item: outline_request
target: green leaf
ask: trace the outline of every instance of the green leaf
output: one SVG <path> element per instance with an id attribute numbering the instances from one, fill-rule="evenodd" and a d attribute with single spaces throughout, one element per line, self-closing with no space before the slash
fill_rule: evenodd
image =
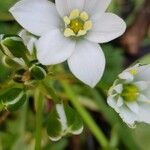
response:
<path id="1" fill-rule="evenodd" d="M 16 68 L 17 68 L 21 65 L 9 57 L 7 56 L 3 56 L 2 61 L 2 62 L 4 65 L 5 66 L 9 68 L 13 68 L 11 67 Z"/>
<path id="2" fill-rule="evenodd" d="M 33 79 L 37 80 L 41 80 L 45 78 L 47 74 L 47 72 L 46 67 L 41 64 L 37 62 L 33 62 L 29 70 L 30 70 L 31 75 Z"/>
<path id="3" fill-rule="evenodd" d="M 81 119 L 77 112 L 68 105 L 65 105 L 64 108 L 67 120 L 68 127 L 71 129 L 69 129 L 70 131 L 69 132 L 76 135 L 76 134 L 80 134 L 82 132 L 83 128 L 83 124 Z"/>
<path id="4" fill-rule="evenodd" d="M 52 111 L 48 120 L 47 130 L 49 137 L 52 141 L 57 141 L 61 139 L 64 136 L 71 134 L 77 135 L 81 133 L 83 129 L 83 125 L 82 121 L 80 117 L 75 110 L 70 107 L 69 105 L 65 104 L 56 104 L 56 106 L 53 111 Z"/>
<path id="5" fill-rule="evenodd" d="M 24 44 L 23 41 L 19 36 L 15 35 L 3 35 L 3 36 L 1 40 L 1 47 L 0 47 L 3 53 L 7 56 L 11 57 L 24 58 L 24 57 L 26 54 L 27 53 L 28 53 L 27 49 Z"/>
<path id="6" fill-rule="evenodd" d="M 9 69 L 4 66 L 5 65 L 0 64 L 0 83 L 3 83 L 10 78 L 10 74 L 11 74 Z"/>
<path id="7" fill-rule="evenodd" d="M 19 88 L 10 88 L 12 89 L 7 89 L 7 90 L 0 94 L 0 102 L 4 107 L 5 108 L 9 110 L 10 111 L 15 111 L 19 109 L 25 102 L 27 98 L 25 91 Z"/>
<path id="8" fill-rule="evenodd" d="M 54 108 L 50 114 L 48 121 L 47 128 L 47 132 L 49 136 L 49 138 L 53 141 L 59 141 L 57 140 L 61 139 L 61 132 L 62 134 L 61 128 L 61 124 L 59 120 L 58 121 L 58 117 L 59 117 L 57 113 L 56 108 Z"/>

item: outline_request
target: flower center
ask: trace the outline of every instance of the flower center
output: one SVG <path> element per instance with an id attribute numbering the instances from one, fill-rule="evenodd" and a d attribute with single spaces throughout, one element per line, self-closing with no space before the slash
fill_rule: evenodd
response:
<path id="1" fill-rule="evenodd" d="M 139 90 L 137 86 L 133 84 L 125 84 L 123 88 L 123 91 L 121 95 L 125 101 L 130 102 L 132 102 L 136 101 L 139 95 Z"/>
<path id="2" fill-rule="evenodd" d="M 85 11 L 81 12 L 77 9 L 74 9 L 70 14 L 69 18 L 67 15 L 66 17 L 65 15 L 64 20 L 65 26 L 64 35 L 65 37 L 76 36 L 76 37 L 83 36 L 91 29 L 93 25 L 91 21 L 90 22 L 88 14 Z"/>
<path id="3" fill-rule="evenodd" d="M 69 26 L 68 27 L 73 30 L 74 33 L 77 34 L 78 34 L 79 31 L 84 29 L 84 22 L 82 20 L 78 19 L 75 19 L 71 21 Z"/>

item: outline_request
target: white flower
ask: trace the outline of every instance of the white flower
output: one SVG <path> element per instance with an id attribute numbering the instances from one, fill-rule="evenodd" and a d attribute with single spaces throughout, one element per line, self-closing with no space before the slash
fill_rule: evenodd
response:
<path id="1" fill-rule="evenodd" d="M 28 31 L 37 36 L 40 36 L 39 42 L 37 44 L 37 55 L 38 59 L 42 64 L 47 65 L 52 65 L 57 64 L 63 62 L 67 60 L 70 69 L 75 76 L 82 81 L 93 88 L 101 78 L 103 74 L 105 66 L 105 58 L 103 52 L 101 48 L 97 43 L 101 43 L 108 42 L 118 37 L 123 34 L 126 28 L 125 22 L 119 17 L 114 14 L 105 12 L 111 0 L 55 0 L 56 6 L 51 2 L 47 0 L 21 0 L 14 6 L 10 10 L 10 11 L 17 21 Z"/>
<path id="2" fill-rule="evenodd" d="M 115 110 L 120 116 L 126 124 L 127 123 L 130 127 L 134 127 L 136 122 L 142 122 L 149 123 L 150 125 L 150 65 L 142 65 L 138 64 L 124 71 L 119 75 L 117 80 L 114 83 L 114 84 L 109 91 L 109 95 L 107 101 L 110 106 L 115 109 Z"/>
<path id="3" fill-rule="evenodd" d="M 30 53 L 32 54 L 34 50 L 36 41 L 37 41 L 37 38 L 29 33 L 25 30 L 24 29 L 20 31 L 18 35 L 22 38 L 24 43 L 27 47 Z"/>

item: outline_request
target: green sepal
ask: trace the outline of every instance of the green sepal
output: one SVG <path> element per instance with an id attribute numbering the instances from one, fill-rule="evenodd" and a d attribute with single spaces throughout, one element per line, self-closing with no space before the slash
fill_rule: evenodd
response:
<path id="1" fill-rule="evenodd" d="M 30 68 L 29 69 L 30 72 L 33 79 L 38 80 L 43 80 L 47 75 L 47 71 L 45 66 L 41 64 L 36 61 L 33 61 Z"/>
<path id="2" fill-rule="evenodd" d="M 20 88 L 10 88 L 12 89 L 8 89 L 1 93 L 0 94 L 0 103 L 5 107 L 2 107 L 10 111 L 15 111 L 19 109 L 25 102 L 27 100 L 27 96 L 24 90 Z"/>
<path id="3" fill-rule="evenodd" d="M 2 61 L 2 62 L 4 65 L 5 66 L 9 68 L 15 68 L 20 67 L 20 64 L 15 61 L 9 57 L 7 56 L 3 56 Z"/>
<path id="4" fill-rule="evenodd" d="M 72 134 L 77 135 L 81 133 L 83 129 L 83 123 L 80 117 L 74 109 L 72 108 L 67 104 L 56 104 L 55 108 L 53 110 L 50 114 L 48 121 L 47 128 L 47 130 L 49 137 L 52 141 L 56 141 L 60 140 L 64 136 Z"/>
<path id="5" fill-rule="evenodd" d="M 0 45 L 1 45 L 0 48 L 5 55 L 12 58 L 12 57 L 23 58 L 24 58 L 24 57 L 28 52 L 26 46 L 25 46 L 23 41 L 22 38 L 17 35 L 3 35 L 2 40 L 1 38 Z"/>

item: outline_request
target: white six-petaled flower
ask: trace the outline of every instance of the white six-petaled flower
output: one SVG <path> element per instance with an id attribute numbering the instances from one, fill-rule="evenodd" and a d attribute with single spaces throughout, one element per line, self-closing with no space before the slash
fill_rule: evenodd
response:
<path id="1" fill-rule="evenodd" d="M 126 28 L 125 22 L 119 17 L 114 14 L 105 12 L 111 0 L 55 0 L 56 6 L 51 2 L 47 0 L 21 0 L 12 7 L 10 11 L 17 21 L 28 31 L 35 35 L 40 37 L 38 42 L 36 46 L 37 50 L 37 57 L 40 62 L 45 65 L 52 65 L 57 64 L 63 62 L 67 60 L 70 69 L 75 76 L 83 82 L 92 87 L 94 87 L 102 77 L 105 67 L 105 58 L 102 50 L 98 43 L 108 42 L 118 37 L 123 34 Z"/>
<path id="2" fill-rule="evenodd" d="M 108 99 L 107 101 L 110 106 L 115 109 L 115 110 L 120 116 L 126 124 L 127 123 L 129 127 L 134 127 L 136 122 L 142 122 L 149 123 L 150 125 L 150 65 L 142 65 L 138 64 L 124 71 L 119 75 L 117 80 L 115 81 L 113 86 L 110 88 L 109 93 Z"/>

